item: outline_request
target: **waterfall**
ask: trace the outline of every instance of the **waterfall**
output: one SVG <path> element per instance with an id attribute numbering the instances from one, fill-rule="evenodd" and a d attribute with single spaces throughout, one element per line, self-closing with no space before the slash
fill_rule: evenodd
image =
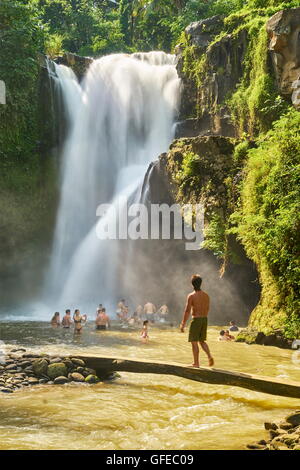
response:
<path id="1" fill-rule="evenodd" d="M 176 70 L 174 56 L 159 52 L 131 54 L 116 54 L 96 60 L 91 64 L 80 86 L 72 70 L 62 65 L 56 65 L 55 69 L 66 110 L 68 130 L 60 161 L 60 197 L 50 265 L 45 279 L 44 300 L 50 308 L 93 308 L 100 302 L 113 305 L 122 290 L 118 276 L 119 269 L 126 258 L 124 252 L 125 246 L 117 240 L 98 240 L 96 231 L 105 226 L 113 215 L 112 209 L 99 219 L 96 215 L 97 205 L 104 203 L 112 203 L 112 208 L 118 206 L 120 211 L 125 211 L 124 198 L 138 200 L 145 173 L 150 162 L 167 149 L 173 137 L 174 120 L 178 106 L 179 92 L 179 81 Z"/>

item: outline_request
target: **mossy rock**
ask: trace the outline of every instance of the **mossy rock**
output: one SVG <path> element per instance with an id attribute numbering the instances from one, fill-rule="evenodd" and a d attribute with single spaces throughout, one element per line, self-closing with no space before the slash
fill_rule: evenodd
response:
<path id="1" fill-rule="evenodd" d="M 85 382 L 92 384 L 99 382 L 99 378 L 95 375 L 91 374 L 89 375 L 85 378 Z"/>
<path id="2" fill-rule="evenodd" d="M 54 364 L 50 364 L 47 369 L 47 375 L 52 379 L 54 379 L 61 376 L 67 376 L 68 373 L 66 365 L 63 363 L 52 363 Z"/>
<path id="3" fill-rule="evenodd" d="M 237 336 L 236 338 L 236 342 L 245 342 L 248 344 L 255 344 L 258 333 L 256 330 L 245 329 L 241 331 L 240 331 Z"/>
<path id="4" fill-rule="evenodd" d="M 34 373 L 38 376 L 40 376 L 47 375 L 48 363 L 49 362 L 45 359 L 39 359 L 35 361 L 34 361 L 33 365 L 32 365 Z"/>

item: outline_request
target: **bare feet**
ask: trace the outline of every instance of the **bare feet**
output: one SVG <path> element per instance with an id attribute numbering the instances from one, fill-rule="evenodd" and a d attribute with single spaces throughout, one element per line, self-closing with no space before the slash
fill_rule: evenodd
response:
<path id="1" fill-rule="evenodd" d="M 213 357 L 210 357 L 209 359 L 208 366 L 211 367 L 214 365 L 214 361 Z"/>
<path id="2" fill-rule="evenodd" d="M 193 365 L 189 365 L 188 367 L 199 368 L 200 367 L 199 364 L 191 364 Z"/>

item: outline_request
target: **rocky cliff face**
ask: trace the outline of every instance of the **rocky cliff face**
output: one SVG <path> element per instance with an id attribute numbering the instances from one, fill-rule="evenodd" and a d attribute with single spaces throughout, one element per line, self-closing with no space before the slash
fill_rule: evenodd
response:
<path id="1" fill-rule="evenodd" d="M 247 47 L 247 33 L 244 29 L 235 37 L 229 34 L 224 35 L 221 39 L 214 41 L 214 38 L 224 29 L 224 21 L 222 17 L 216 16 L 209 19 L 193 23 L 185 29 L 186 42 L 177 46 L 178 64 L 177 69 L 182 82 L 182 96 L 178 130 L 178 135 L 184 136 L 216 134 L 233 137 L 236 133 L 230 118 L 230 112 L 225 102 L 228 95 L 232 93 L 243 75 L 243 63 Z"/>
<path id="2" fill-rule="evenodd" d="M 250 294 L 244 298 L 250 310 L 254 309 L 250 319 L 251 327 L 268 334 L 280 329 L 288 332 L 289 338 L 297 334 L 297 315 L 292 298 L 278 276 L 278 269 L 274 267 L 263 250 L 254 254 L 255 248 L 246 243 L 247 257 L 243 247 L 236 237 L 240 229 L 239 209 L 246 199 L 248 206 L 243 208 L 244 226 L 248 224 L 255 231 L 251 224 L 256 214 L 246 211 L 255 206 L 247 190 L 251 180 L 250 171 L 254 171 L 254 164 L 248 165 L 250 150 L 260 145 L 260 137 L 271 129 L 272 123 L 280 119 L 293 106 L 299 110 L 300 18 L 300 8 L 277 12 L 272 18 L 264 17 L 262 12 L 250 12 L 224 19 L 219 16 L 193 23 L 187 27 L 182 41 L 176 48 L 178 73 L 182 82 L 182 98 L 176 133 L 177 140 L 173 142 L 168 153 L 161 156 L 156 175 L 161 175 L 161 186 L 165 187 L 166 174 L 174 198 L 178 203 L 201 202 L 205 209 L 205 235 L 204 246 L 222 260 L 221 275 L 234 272 L 238 263 L 243 276 L 232 277 L 233 283 L 242 291 L 244 287 Z M 256 174 L 261 187 L 261 195 L 268 195 L 268 167 L 264 167 L 260 178 L 266 177 L 263 185 Z M 283 146 L 282 157 L 278 157 L 290 171 L 296 171 Z M 282 140 L 289 128 L 282 119 Z M 261 283 L 262 293 L 260 300 L 258 284 L 254 285 L 258 277 Z M 270 133 L 270 150 L 274 145 L 274 138 Z M 292 327 L 287 325 L 291 316 L 294 322 Z M 258 269 L 257 273 L 250 259 L 254 260 Z M 273 166 L 278 162 L 274 156 Z"/>
<path id="3" fill-rule="evenodd" d="M 267 23 L 267 30 L 269 38 L 269 50 L 270 50 L 279 90 L 282 95 L 292 100 L 293 105 L 300 110 L 300 20 L 300 8 L 296 8 L 289 10 L 282 10 L 275 14 Z"/>
<path id="4" fill-rule="evenodd" d="M 178 62 L 177 70 L 182 82 L 182 99 L 177 132 L 177 136 L 190 136 L 214 134 L 233 137 L 238 135 L 237 127 L 232 119 L 230 98 L 242 82 L 246 83 L 252 71 L 247 68 L 247 59 L 256 45 L 251 36 L 252 23 L 247 24 L 246 19 L 242 17 L 229 27 L 220 15 L 209 19 L 193 23 L 185 29 L 185 40 L 176 47 Z M 296 108 L 300 108 L 300 44 L 299 40 L 300 26 L 300 7 L 289 10 L 284 10 L 277 13 L 267 21 L 266 28 L 269 37 L 268 46 L 269 54 L 267 58 L 266 71 L 275 84 L 277 81 L 277 90 L 285 100 L 292 103 Z"/>

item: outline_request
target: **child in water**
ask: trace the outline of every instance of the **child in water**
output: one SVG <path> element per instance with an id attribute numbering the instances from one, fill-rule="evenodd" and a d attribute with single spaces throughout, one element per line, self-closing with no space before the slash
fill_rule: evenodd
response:
<path id="1" fill-rule="evenodd" d="M 149 339 L 148 332 L 148 325 L 149 321 L 147 320 L 146 319 L 143 323 L 143 328 L 141 332 L 141 336 L 142 342 L 146 343 Z"/>

